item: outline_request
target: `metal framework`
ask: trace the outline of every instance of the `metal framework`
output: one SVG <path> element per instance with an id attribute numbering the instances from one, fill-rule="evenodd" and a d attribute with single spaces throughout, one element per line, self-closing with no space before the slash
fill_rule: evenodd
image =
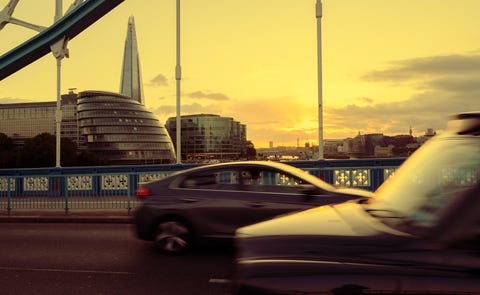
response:
<path id="1" fill-rule="evenodd" d="M 10 0 L 6 7 L 0 13 L 0 30 L 7 24 L 16 24 L 31 28 L 37 28 L 38 34 L 1 56 L 0 57 L 0 81 L 37 60 L 52 51 L 51 46 L 63 38 L 70 40 L 76 36 L 125 0 L 75 0 L 65 14 L 50 26 L 46 28 L 15 19 L 12 15 L 19 0 Z"/>

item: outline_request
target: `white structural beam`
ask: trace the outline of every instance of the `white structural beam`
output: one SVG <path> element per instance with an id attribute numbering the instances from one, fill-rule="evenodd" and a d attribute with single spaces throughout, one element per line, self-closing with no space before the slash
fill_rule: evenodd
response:
<path id="1" fill-rule="evenodd" d="M 177 61 L 175 70 L 176 88 L 176 160 L 178 164 L 181 163 L 181 75 L 180 52 L 180 0 L 176 0 L 176 61 Z"/>
<path id="2" fill-rule="evenodd" d="M 61 124 L 62 120 L 61 101 L 61 60 L 65 57 L 69 58 L 69 52 L 67 46 L 69 40 L 65 37 L 51 45 L 51 49 L 52 53 L 56 59 L 57 63 L 57 92 L 56 90 L 57 100 L 55 117 L 56 131 L 56 166 L 57 168 L 61 167 Z"/>
<path id="3" fill-rule="evenodd" d="M 20 0 L 10 0 L 10 1 L 0 12 L 0 30 L 2 30 L 5 25 L 9 23 L 21 26 L 40 32 L 45 29 L 45 27 L 29 23 L 12 17 L 12 15 L 19 1 Z"/>
<path id="4" fill-rule="evenodd" d="M 324 160 L 324 151 L 323 128 L 323 91 L 322 82 L 323 84 L 322 77 L 322 35 L 321 28 L 322 8 L 322 4 L 321 0 L 317 0 L 316 5 L 317 30 L 317 51 L 318 73 L 318 150 L 318 160 Z"/>

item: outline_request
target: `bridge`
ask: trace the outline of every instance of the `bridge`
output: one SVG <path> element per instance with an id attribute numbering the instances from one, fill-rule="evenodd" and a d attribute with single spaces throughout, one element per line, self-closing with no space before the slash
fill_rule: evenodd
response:
<path id="1" fill-rule="evenodd" d="M 64 38 L 68 40 L 72 39 L 111 10 L 125 0 L 86 0 L 68 12 L 51 26 L 47 28 L 40 28 L 40 33 L 11 50 L 0 57 L 0 81 L 19 70 L 37 60 L 47 54 L 51 51 L 51 46 Z M 1 11 L 0 18 L 0 30 L 7 23 L 14 8 L 19 0 L 11 0 L 5 9 Z"/>
<path id="2" fill-rule="evenodd" d="M 120 166 L 53 168 L 29 169 L 10 169 L 0 170 L 0 211 L 11 212 L 12 210 L 33 209 L 64 210 L 66 214 L 73 209 L 115 209 L 122 208 L 129 212 L 137 205 L 135 192 L 140 183 L 147 182 L 162 178 L 176 171 L 192 167 L 197 165 L 176 164 L 169 165 Z M 52 45 L 64 39 L 68 40 L 73 38 L 122 2 L 124 0 L 75 0 L 75 6 L 48 28 L 36 27 L 38 34 L 0 57 L 0 81 L 12 74 L 49 53 Z M 404 160 L 403 158 L 395 159 L 337 160 L 302 161 L 287 162 L 294 166 L 301 168 L 335 186 L 354 187 L 374 191 L 390 176 Z M 10 17 L 19 0 L 10 0 L 10 4 L 0 12 L 0 29 L 9 22 L 25 25 L 21 20 L 16 22 Z"/>
<path id="3" fill-rule="evenodd" d="M 0 212 L 9 213 L 14 210 L 63 210 L 67 215 L 70 210 L 85 209 L 93 210 L 102 209 L 124 209 L 127 215 L 138 203 L 134 194 L 139 184 L 163 178 L 177 171 L 197 166 L 196 164 L 176 164 L 172 165 L 150 165 L 79 167 L 20 169 L 0 169 Z M 390 177 L 405 159 L 401 158 L 381 159 L 329 160 L 309 161 L 292 161 L 287 164 L 303 169 L 335 186 L 358 188 L 373 191 L 377 189 L 384 181 Z"/>

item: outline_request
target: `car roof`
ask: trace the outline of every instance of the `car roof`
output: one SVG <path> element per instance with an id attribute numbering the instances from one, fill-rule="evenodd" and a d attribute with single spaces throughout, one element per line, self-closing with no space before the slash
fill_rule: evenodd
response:
<path id="1" fill-rule="evenodd" d="M 475 112 L 471 112 L 461 113 L 451 116 L 449 121 L 447 125 L 447 130 L 456 134 L 463 135 L 476 135 L 476 136 L 480 135 L 480 110 Z"/>
<path id="2" fill-rule="evenodd" d="M 192 168 L 182 171 L 183 172 L 190 172 L 194 171 L 215 168 L 220 168 L 229 167 L 233 168 L 238 167 L 266 167 L 275 168 L 283 170 L 294 173 L 295 171 L 299 171 L 300 169 L 291 165 L 279 162 L 269 161 L 239 161 L 235 162 L 226 162 L 211 164 L 204 165 Z"/>

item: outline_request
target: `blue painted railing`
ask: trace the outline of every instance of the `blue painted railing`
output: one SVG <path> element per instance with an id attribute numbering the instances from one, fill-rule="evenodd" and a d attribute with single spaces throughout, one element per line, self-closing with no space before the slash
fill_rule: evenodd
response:
<path id="1" fill-rule="evenodd" d="M 129 211 L 137 205 L 135 193 L 139 183 L 146 182 L 162 178 L 176 171 L 198 166 L 193 164 L 171 165 L 108 166 L 94 167 L 39 168 L 31 169 L 6 169 L 0 170 L 0 206 L 9 212 L 14 209 L 62 209 L 67 213 L 72 209 L 125 209 Z M 286 163 L 301 168 L 335 186 L 354 187 L 374 191 L 389 177 L 405 159 L 401 158 L 391 158 L 387 159 L 330 160 L 316 161 L 295 161 Z"/>

